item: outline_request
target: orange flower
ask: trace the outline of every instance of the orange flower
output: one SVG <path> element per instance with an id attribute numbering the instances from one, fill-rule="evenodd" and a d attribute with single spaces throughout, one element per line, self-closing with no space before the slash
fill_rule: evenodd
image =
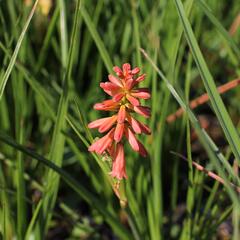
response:
<path id="1" fill-rule="evenodd" d="M 125 164 L 124 147 L 123 137 L 125 137 L 134 151 L 139 152 L 139 154 L 145 157 L 147 156 L 147 152 L 143 145 L 137 139 L 135 135 L 143 133 L 146 134 L 151 134 L 151 131 L 149 127 L 133 118 L 131 114 L 135 112 L 147 118 L 149 118 L 151 114 L 150 108 L 145 106 L 141 106 L 140 99 L 149 99 L 151 96 L 147 88 L 137 88 L 138 84 L 145 79 L 145 74 L 137 76 L 140 71 L 141 70 L 137 67 L 132 70 L 130 64 L 126 63 L 122 65 L 122 69 L 116 66 L 113 69 L 118 77 L 111 75 L 108 76 L 109 82 L 100 83 L 100 87 L 109 95 L 113 98 L 94 105 L 94 110 L 113 111 L 116 113 L 112 116 L 96 120 L 88 124 L 88 128 L 97 128 L 100 133 L 110 130 L 106 135 L 95 142 L 89 147 L 89 151 L 93 151 L 99 154 L 108 153 L 113 160 L 111 176 L 120 180 L 127 177 Z"/>

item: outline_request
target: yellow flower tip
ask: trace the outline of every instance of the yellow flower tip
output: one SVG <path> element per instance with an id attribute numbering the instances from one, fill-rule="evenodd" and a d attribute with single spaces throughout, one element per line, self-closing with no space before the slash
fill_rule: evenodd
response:
<path id="1" fill-rule="evenodd" d="M 32 0 L 24 0 L 24 5 L 28 7 L 32 5 Z"/>
<path id="2" fill-rule="evenodd" d="M 120 204 L 121 208 L 125 209 L 127 207 L 128 203 L 126 199 L 120 199 Z"/>
<path id="3" fill-rule="evenodd" d="M 38 7 L 38 11 L 39 9 L 41 13 L 46 16 L 48 15 L 50 11 L 53 4 L 53 1 L 51 0 L 39 0 Z M 32 6 L 33 2 L 33 0 L 24 0 L 24 5 L 28 7 Z"/>
<path id="4" fill-rule="evenodd" d="M 42 13 L 42 14 L 47 16 L 49 13 L 52 6 L 53 5 L 52 0 L 40 0 L 39 2 L 39 6 Z"/>

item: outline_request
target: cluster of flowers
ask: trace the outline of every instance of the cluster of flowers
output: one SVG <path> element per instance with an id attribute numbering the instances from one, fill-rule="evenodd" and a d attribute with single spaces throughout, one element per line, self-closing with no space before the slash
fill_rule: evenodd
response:
<path id="1" fill-rule="evenodd" d="M 150 108 L 145 106 L 141 106 L 139 99 L 150 99 L 150 94 L 148 88 L 137 88 L 137 85 L 145 79 L 145 74 L 138 76 L 140 69 L 137 67 L 131 70 L 131 66 L 128 62 L 122 65 L 122 69 L 116 66 L 113 69 L 117 76 L 109 75 L 108 77 L 109 81 L 100 83 L 100 86 L 106 93 L 112 97 L 112 99 L 106 100 L 93 106 L 95 110 L 112 111 L 116 112 L 113 116 L 99 119 L 88 124 L 88 128 L 97 128 L 100 133 L 108 132 L 105 136 L 96 141 L 89 147 L 89 151 L 95 152 L 99 154 L 104 154 L 107 152 L 113 160 L 112 167 L 111 176 L 120 180 L 123 178 L 127 178 L 125 163 L 124 146 L 123 137 L 125 136 L 134 151 L 139 152 L 143 157 L 147 156 L 147 152 L 142 143 L 137 140 L 135 135 L 143 133 L 146 134 L 151 134 L 149 127 L 133 118 L 131 114 L 135 112 L 147 118 L 150 118 Z"/>

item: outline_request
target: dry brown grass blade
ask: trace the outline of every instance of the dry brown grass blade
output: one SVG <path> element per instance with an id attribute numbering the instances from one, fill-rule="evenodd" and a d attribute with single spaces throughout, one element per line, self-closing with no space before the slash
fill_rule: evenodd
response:
<path id="1" fill-rule="evenodd" d="M 229 30 L 229 34 L 232 36 L 235 34 L 240 26 L 240 13 L 239 13 L 234 20 Z"/>
<path id="2" fill-rule="evenodd" d="M 217 88 L 218 92 L 221 94 L 226 92 L 236 87 L 240 84 L 240 78 L 237 78 Z M 210 100 L 209 99 L 208 93 L 207 95 L 206 93 L 195 99 L 190 102 L 190 108 L 193 109 L 194 109 Z M 175 121 L 175 120 L 183 115 L 184 111 L 182 108 L 179 108 L 175 113 L 171 114 L 168 116 L 166 121 L 169 123 L 171 123 Z"/>
<path id="3" fill-rule="evenodd" d="M 210 177 L 215 180 L 225 185 L 225 183 L 224 179 L 219 176 L 213 172 L 208 170 L 201 165 L 194 161 L 192 161 L 192 164 L 196 169 L 205 173 Z M 176 155 L 182 159 L 186 161 L 188 161 L 187 158 L 186 158 L 182 155 L 178 153 L 171 151 L 172 154 Z M 240 193 L 240 187 L 236 185 L 231 182 L 230 181 L 230 185 L 239 193 Z"/>

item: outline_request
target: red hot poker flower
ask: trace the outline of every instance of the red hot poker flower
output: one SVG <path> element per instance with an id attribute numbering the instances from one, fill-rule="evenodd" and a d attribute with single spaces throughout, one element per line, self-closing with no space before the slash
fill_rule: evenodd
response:
<path id="1" fill-rule="evenodd" d="M 138 121 L 132 117 L 132 113 L 136 112 L 146 118 L 149 118 L 151 113 L 149 107 L 141 106 L 140 99 L 148 99 L 151 97 L 148 88 L 137 88 L 138 84 L 145 79 L 145 74 L 138 76 L 140 69 L 137 67 L 132 70 L 129 62 L 122 65 L 122 69 L 116 66 L 113 69 L 117 76 L 109 75 L 108 78 L 109 81 L 100 83 L 100 87 L 109 95 L 111 96 L 111 99 L 95 104 L 94 109 L 99 110 L 116 112 L 113 116 L 96 120 L 88 124 L 88 128 L 98 128 L 99 133 L 108 132 L 106 135 L 95 142 L 89 147 L 89 151 L 93 151 L 99 154 L 103 154 L 107 152 L 113 160 L 112 167 L 111 176 L 120 180 L 127 177 L 125 164 L 124 147 L 123 137 L 125 137 L 134 151 L 139 152 L 140 155 L 147 156 L 147 152 L 142 143 L 138 141 L 135 135 L 143 133 L 146 134 L 151 134 L 150 128 L 146 125 Z"/>

